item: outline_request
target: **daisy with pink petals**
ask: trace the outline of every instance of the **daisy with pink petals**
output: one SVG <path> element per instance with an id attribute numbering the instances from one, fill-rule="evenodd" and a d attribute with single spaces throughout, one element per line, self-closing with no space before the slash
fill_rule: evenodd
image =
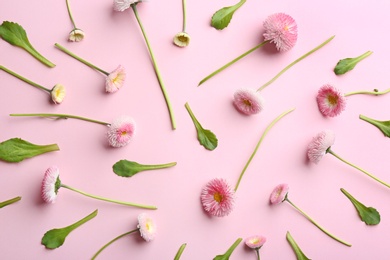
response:
<path id="1" fill-rule="evenodd" d="M 370 91 L 360 91 L 352 92 L 344 94 L 339 90 L 333 86 L 329 84 L 324 84 L 319 90 L 316 98 L 319 110 L 323 116 L 328 117 L 334 117 L 340 115 L 345 109 L 347 101 L 347 96 L 359 94 L 380 95 L 390 92 L 390 89 L 380 92 L 378 90 Z"/>
<path id="2" fill-rule="evenodd" d="M 233 103 L 237 110 L 242 113 L 246 115 L 251 115 L 259 113 L 263 109 L 264 105 L 264 100 L 262 96 L 254 90 L 252 89 L 240 89 L 234 93 L 234 96 Z"/>
<path id="3" fill-rule="evenodd" d="M 272 205 L 276 205 L 281 203 L 282 202 L 286 201 L 313 224 L 323 232 L 330 237 L 339 242 L 347 246 L 351 246 L 352 245 L 348 243 L 333 235 L 323 228 L 308 215 L 294 204 L 291 201 L 288 197 L 288 193 L 289 187 L 287 184 L 278 184 L 273 190 L 270 196 L 270 204 Z"/>
<path id="4" fill-rule="evenodd" d="M 286 14 L 282 13 L 278 13 L 271 15 L 264 21 L 263 26 L 266 32 L 263 34 L 265 41 L 269 41 L 275 44 L 276 48 L 281 51 L 287 51 L 291 49 L 296 44 L 298 36 L 298 32 L 297 25 L 294 19 L 290 16 Z"/>
<path id="5" fill-rule="evenodd" d="M 310 162 L 317 164 L 321 160 L 324 155 L 328 153 L 332 155 L 341 161 L 345 163 L 362 172 L 371 178 L 382 184 L 390 189 L 390 184 L 383 181 L 368 172 L 344 159 L 334 152 L 331 148 L 335 141 L 335 134 L 331 131 L 323 131 L 316 135 L 309 144 L 307 150 L 307 156 Z"/>
<path id="6" fill-rule="evenodd" d="M 250 248 L 254 250 L 255 250 L 257 257 L 258 260 L 260 260 L 260 256 L 259 252 L 260 248 L 264 245 L 266 241 L 266 237 L 257 235 L 253 236 L 252 236 L 245 239 L 245 244 Z"/>

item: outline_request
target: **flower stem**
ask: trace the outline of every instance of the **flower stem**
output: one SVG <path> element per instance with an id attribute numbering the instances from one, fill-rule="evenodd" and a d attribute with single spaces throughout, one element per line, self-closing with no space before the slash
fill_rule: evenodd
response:
<path id="1" fill-rule="evenodd" d="M 187 244 L 185 243 L 181 245 L 177 253 L 174 258 L 174 260 L 179 260 Z"/>
<path id="2" fill-rule="evenodd" d="M 186 0 L 182 0 L 183 17 L 183 27 L 182 31 L 185 32 L 186 30 Z"/>
<path id="3" fill-rule="evenodd" d="M 157 209 L 157 207 L 148 205 L 145 205 L 128 202 L 121 201 L 105 198 L 98 196 L 89 194 L 82 191 L 69 186 L 64 184 L 61 184 L 61 187 L 66 188 L 70 190 L 74 191 L 85 196 L 99 200 L 123 205 L 136 207 L 140 208 L 151 209 Z"/>
<path id="4" fill-rule="evenodd" d="M 109 73 L 102 69 L 85 60 L 68 50 L 64 47 L 57 43 L 55 43 L 55 46 L 60 50 L 72 57 L 88 66 L 99 71 L 107 76 L 109 75 Z"/>
<path id="5" fill-rule="evenodd" d="M 336 36 L 332 36 L 324 42 L 310 51 L 294 61 L 287 66 L 274 77 L 269 81 L 260 87 L 257 91 L 261 91 L 262 90 L 266 87 L 272 83 L 285 72 L 294 65 L 305 58 L 318 50 L 324 46 L 332 40 Z"/>
<path id="6" fill-rule="evenodd" d="M 110 241 L 106 244 L 100 249 L 96 252 L 92 258 L 92 260 L 96 259 L 97 256 L 106 248 L 114 242 L 119 239 L 125 236 L 135 232 L 139 230 L 138 228 L 133 230 L 120 235 Z"/>
<path id="7" fill-rule="evenodd" d="M 1 202 L 0 203 L 0 208 L 2 208 L 9 205 L 14 203 L 22 199 L 21 198 L 20 196 L 14 198 Z"/>
<path id="8" fill-rule="evenodd" d="M 82 219 L 71 225 L 67 227 L 66 228 L 70 230 L 73 230 L 90 220 L 96 216 L 97 216 L 98 212 L 98 210 L 96 210 L 90 214 Z"/>
<path id="9" fill-rule="evenodd" d="M 256 248 L 255 250 L 257 257 L 258 260 L 260 260 L 260 257 L 259 248 Z"/>
<path id="10" fill-rule="evenodd" d="M 19 79 L 35 87 L 45 91 L 49 93 L 51 92 L 51 90 L 40 85 L 18 74 L 12 71 L 1 65 L 0 64 L 0 69 Z"/>
<path id="11" fill-rule="evenodd" d="M 268 126 L 263 133 L 254 150 L 250 157 L 241 173 L 237 182 L 234 190 L 236 192 L 243 176 L 245 172 L 256 153 L 260 145 L 267 134 L 274 125 L 281 119 L 288 114 L 294 110 L 296 109 L 294 108 L 292 109 L 290 109 L 284 112 L 272 121 Z"/>
<path id="12" fill-rule="evenodd" d="M 349 246 L 353 246 L 352 245 L 338 238 L 330 233 L 322 227 L 309 216 L 303 211 L 294 204 L 286 197 L 285 200 L 286 201 L 288 202 L 297 210 L 304 216 L 312 223 L 318 228 L 322 231 L 327 235 L 337 241 L 345 245 L 351 247 Z"/>
<path id="13" fill-rule="evenodd" d="M 375 180 L 389 188 L 390 188 L 390 184 L 387 183 L 379 179 L 368 172 L 357 166 L 345 160 L 335 153 L 329 148 L 328 147 L 327 153 L 331 154 L 343 162 L 364 173 L 371 178 Z"/>
<path id="14" fill-rule="evenodd" d="M 270 41 L 263 41 L 263 42 L 241 55 L 236 58 L 223 66 L 217 70 L 213 72 L 200 81 L 198 85 L 199 86 L 205 82 L 209 79 L 225 69 L 231 65 L 232 65 L 239 60 L 256 50 L 264 45 Z"/>
<path id="15" fill-rule="evenodd" d="M 372 51 L 368 51 L 363 54 L 355 58 L 354 59 L 355 63 L 357 63 L 371 55 L 373 53 Z"/>
<path id="16" fill-rule="evenodd" d="M 131 5 L 143 35 L 149 51 L 152 61 L 157 78 L 159 82 L 160 87 L 163 93 L 168 109 L 170 117 L 172 128 L 172 129 L 176 129 L 176 124 L 175 119 L 169 98 L 163 82 L 161 77 L 160 72 L 155 59 L 154 54 L 143 26 L 138 14 L 137 7 L 136 9 L 136 4 Z"/>
<path id="17" fill-rule="evenodd" d="M 49 118 L 66 119 L 71 118 L 86 121 L 104 125 L 108 126 L 111 124 L 109 123 L 100 121 L 78 116 L 66 114 L 59 114 L 41 113 L 34 113 L 30 114 L 10 114 L 10 116 L 27 116 L 44 117 Z"/>
<path id="18" fill-rule="evenodd" d="M 77 28 L 73 18 L 69 3 L 69 2 L 70 1 L 66 0 L 66 2 L 68 13 L 74 28 L 75 29 Z"/>
<path id="19" fill-rule="evenodd" d="M 362 94 L 375 95 L 382 95 L 390 92 L 390 88 L 388 89 L 387 89 L 383 91 L 379 91 L 376 89 L 373 91 L 360 91 L 352 92 L 344 94 L 345 97 L 358 94 Z"/>

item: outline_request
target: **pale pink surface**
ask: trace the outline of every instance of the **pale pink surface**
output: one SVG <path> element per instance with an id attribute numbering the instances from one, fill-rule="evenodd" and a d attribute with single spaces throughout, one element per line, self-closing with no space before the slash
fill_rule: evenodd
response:
<path id="1" fill-rule="evenodd" d="M 0 162 L 0 201 L 20 195 L 23 200 L 0 210 L 0 259 L 89 259 L 104 243 L 137 225 L 137 216 L 145 210 L 84 198 L 73 192 L 63 192 L 55 203 L 50 205 L 43 202 L 39 194 L 43 173 L 51 164 L 61 168 L 61 177 L 74 187 L 107 197 L 157 205 L 159 210 L 149 212 L 158 223 L 158 237 L 148 244 L 138 235 L 128 236 L 117 241 L 102 252 L 98 259 L 130 259 L 140 260 L 173 259 L 181 244 L 188 243 L 181 260 L 211 259 L 224 251 L 239 237 L 261 234 L 267 237 L 267 243 L 261 250 L 261 259 L 296 259 L 285 237 L 288 230 L 308 257 L 315 260 L 344 259 L 349 260 L 372 259 L 385 260 L 390 253 L 387 244 L 377 242 L 390 240 L 389 190 L 370 181 L 351 167 L 330 156 L 323 156 L 320 167 L 307 162 L 307 145 L 315 134 L 325 129 L 331 129 L 338 135 L 334 150 L 385 181 L 390 181 L 388 173 L 390 142 L 377 129 L 357 117 L 362 114 L 375 118 L 390 119 L 390 96 L 356 95 L 348 100 L 348 109 L 336 118 L 325 118 L 319 113 L 316 101 L 317 88 L 326 82 L 331 82 L 345 93 L 370 88 L 384 89 L 388 87 L 389 50 L 387 18 L 390 2 L 384 1 L 247 1 L 235 15 L 228 29 L 218 31 L 210 27 L 210 18 L 215 11 L 221 8 L 222 1 L 187 1 L 187 29 L 192 39 L 191 44 L 182 50 L 172 43 L 172 38 L 182 27 L 182 1 L 148 1 L 137 6 L 157 59 L 177 120 L 177 130 L 172 132 L 165 104 L 144 41 L 132 11 L 114 12 L 112 1 L 72 1 L 71 5 L 77 24 L 87 35 L 81 42 L 71 43 L 66 40 L 71 25 L 64 1 L 0 1 L 0 18 L 18 22 L 25 28 L 34 47 L 58 66 L 52 69 L 47 68 L 22 50 L 0 40 L 1 64 L 45 86 L 64 85 L 67 90 L 66 100 L 59 106 L 54 104 L 48 96 L 0 70 L 1 93 L 0 100 L 0 141 L 18 137 L 40 144 L 58 143 L 61 151 L 44 154 L 17 164 Z M 272 131 L 273 140 L 266 138 L 260 147 L 261 153 L 252 162 L 240 187 L 234 211 L 224 218 L 209 217 L 203 210 L 199 200 L 201 188 L 212 178 L 223 177 L 235 183 L 260 134 L 275 117 L 290 107 L 296 107 L 295 112 L 280 121 Z M 291 51 L 280 53 L 270 43 L 237 63 L 204 86 L 197 87 L 199 81 L 231 56 L 256 46 L 262 36 L 262 22 L 272 13 L 283 12 L 293 16 L 299 26 L 299 40 Z M 137 134 L 128 146 L 118 149 L 109 148 L 103 127 L 73 120 L 55 120 L 31 118 L 10 118 L 8 114 L 25 112 L 66 113 L 100 119 L 110 119 L 122 114 L 132 115 L 137 124 Z M 242 116 L 232 105 L 232 93 L 242 86 L 256 89 L 295 59 L 332 35 L 337 35 L 332 42 L 294 67 L 262 92 L 267 101 L 266 109 L 253 117 Z M 56 41 L 83 57 L 92 57 L 94 63 L 111 69 L 122 63 L 128 71 L 125 86 L 114 95 L 105 94 L 100 74 L 79 62 L 73 62 L 53 45 Z M 269 194 L 276 184 L 285 182 L 294 188 L 294 199 L 319 223 L 326 223 L 326 228 L 352 244 L 350 248 L 330 239 L 287 205 L 276 207 L 269 206 Z M 43 234 L 51 228 L 63 226 L 99 208 L 98 216 L 69 236 L 63 246 L 54 250 L 46 250 L 40 243 Z M 177 161 L 177 166 L 167 169 L 140 173 L 129 179 L 118 177 L 112 171 L 112 165 L 123 158 L 149 164 Z M 196 116 L 218 136 L 219 146 L 211 153 L 197 143 L 194 126 L 184 106 L 186 101 L 197 108 Z M 341 186 L 381 212 L 381 224 L 371 228 L 360 221 L 353 206 L 340 191 Z M 344 76 L 335 76 L 332 70 L 340 58 L 358 56 L 367 50 L 375 52 Z M 254 259 L 254 253 L 241 243 L 233 253 L 231 260 Z M 228 0 L 222 4 L 233 5 L 238 1 Z"/>
<path id="2" fill-rule="evenodd" d="M 347 101 L 347 100 L 343 93 L 336 88 L 331 85 L 327 84 L 324 84 L 319 90 L 316 98 L 319 110 L 322 114 L 323 115 L 327 117 L 333 117 L 337 116 L 342 113 L 345 109 Z"/>

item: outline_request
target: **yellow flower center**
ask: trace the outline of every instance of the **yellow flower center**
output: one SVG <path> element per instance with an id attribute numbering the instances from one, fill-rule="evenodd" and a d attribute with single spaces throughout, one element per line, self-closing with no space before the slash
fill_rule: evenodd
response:
<path id="1" fill-rule="evenodd" d="M 252 106 L 252 104 L 250 100 L 243 100 L 243 103 L 247 106 Z"/>
<path id="2" fill-rule="evenodd" d="M 127 135 L 127 131 L 122 131 L 121 134 L 123 136 Z"/>
<path id="3" fill-rule="evenodd" d="M 179 36 L 178 39 L 180 42 L 186 43 L 187 41 L 187 37 L 183 36 Z"/>
<path id="4" fill-rule="evenodd" d="M 214 200 L 218 202 L 219 203 L 221 203 L 223 199 L 223 195 L 218 192 L 217 192 L 215 193 L 214 194 Z"/>
<path id="5" fill-rule="evenodd" d="M 285 31 L 288 31 L 289 29 L 290 28 L 286 25 L 284 28 Z"/>
<path id="6" fill-rule="evenodd" d="M 330 105 L 335 106 L 333 105 L 337 105 L 338 101 L 338 96 L 336 95 L 329 95 L 327 98 L 328 101 Z"/>
<path id="7" fill-rule="evenodd" d="M 257 238 L 254 238 L 250 240 L 251 245 L 252 244 L 256 244 L 260 242 L 261 241 Z"/>

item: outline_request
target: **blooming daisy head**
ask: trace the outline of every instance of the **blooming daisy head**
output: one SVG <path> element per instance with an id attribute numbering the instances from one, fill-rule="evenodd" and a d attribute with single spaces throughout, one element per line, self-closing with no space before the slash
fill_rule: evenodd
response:
<path id="1" fill-rule="evenodd" d="M 115 11 L 123 11 L 129 8 L 132 4 L 135 4 L 142 1 L 140 0 L 114 0 L 114 2 L 113 6 Z"/>
<path id="2" fill-rule="evenodd" d="M 201 202 L 204 209 L 207 213 L 213 216 L 221 217 L 226 216 L 233 210 L 235 198 L 235 194 L 233 189 L 232 189 L 227 181 L 223 179 L 214 179 L 208 182 L 201 192 Z"/>
<path id="3" fill-rule="evenodd" d="M 135 123 L 133 119 L 131 117 L 127 116 L 120 116 L 114 120 L 112 124 L 109 125 L 108 135 L 108 139 L 109 143 L 112 147 L 122 147 L 128 144 L 132 138 L 135 133 Z"/>
<path id="4" fill-rule="evenodd" d="M 252 236 L 245 239 L 245 243 L 249 248 L 254 249 L 258 249 L 262 247 L 266 241 L 266 237 L 257 235 L 253 236 Z"/>
<path id="5" fill-rule="evenodd" d="M 263 35 L 266 41 L 270 41 L 276 45 L 277 50 L 284 51 L 288 51 L 296 44 L 298 33 L 297 25 L 294 19 L 290 16 L 286 14 L 282 13 L 278 13 L 271 15 L 264 21 L 263 25 L 265 29 L 265 33 Z"/>
<path id="6" fill-rule="evenodd" d="M 146 213 L 142 213 L 138 215 L 138 223 L 137 228 L 139 229 L 141 237 L 146 241 L 149 242 L 153 240 L 154 240 L 155 237 L 157 232 L 157 228 L 156 224 L 152 218 L 147 214 Z"/>
<path id="7" fill-rule="evenodd" d="M 109 74 L 106 79 L 106 92 L 111 93 L 115 92 L 121 88 L 124 84 L 126 77 L 126 73 L 125 68 L 121 65 L 119 65 L 116 69 Z"/>
<path id="8" fill-rule="evenodd" d="M 330 117 L 334 117 L 338 115 L 345 109 L 346 105 L 346 97 L 339 90 L 328 84 L 322 86 L 318 92 L 316 99 L 317 101 L 318 107 L 321 113 L 325 116 Z"/>
<path id="9" fill-rule="evenodd" d="M 62 103 L 63 99 L 65 98 L 66 92 L 65 88 L 64 86 L 60 84 L 56 84 L 52 89 L 50 92 L 51 97 L 53 101 L 55 104 L 59 104 Z"/>
<path id="10" fill-rule="evenodd" d="M 58 191 L 61 186 L 61 182 L 59 176 L 59 171 L 58 167 L 54 166 L 52 166 L 46 170 L 42 183 L 41 188 L 41 196 L 44 201 L 48 203 L 54 203 L 56 199 Z"/>
<path id="11" fill-rule="evenodd" d="M 251 115 L 259 113 L 263 108 L 264 106 L 264 100 L 260 95 L 259 93 L 252 89 L 239 89 L 241 90 L 237 90 L 234 94 L 234 98 L 233 103 L 237 110 L 242 113 L 246 115 Z"/>
<path id="12" fill-rule="evenodd" d="M 176 34 L 173 40 L 174 44 L 179 47 L 185 47 L 189 45 L 190 41 L 190 37 L 187 33 L 183 32 L 179 32 L 181 33 Z"/>
<path id="13" fill-rule="evenodd" d="M 312 162 L 316 164 L 318 163 L 327 152 L 328 149 L 334 144 L 335 140 L 335 136 L 334 132 L 327 130 L 328 131 L 323 131 L 316 135 L 309 144 L 308 147 L 307 151 L 308 159 Z"/>
<path id="14" fill-rule="evenodd" d="M 289 188 L 288 184 L 280 184 L 275 187 L 270 196 L 270 202 L 272 205 L 279 204 L 282 202 L 286 199 Z"/>
<path id="15" fill-rule="evenodd" d="M 78 42 L 82 40 L 83 40 L 84 36 L 85 36 L 84 32 L 80 29 L 75 28 L 75 29 L 72 30 L 69 34 L 68 41 L 73 42 Z"/>

